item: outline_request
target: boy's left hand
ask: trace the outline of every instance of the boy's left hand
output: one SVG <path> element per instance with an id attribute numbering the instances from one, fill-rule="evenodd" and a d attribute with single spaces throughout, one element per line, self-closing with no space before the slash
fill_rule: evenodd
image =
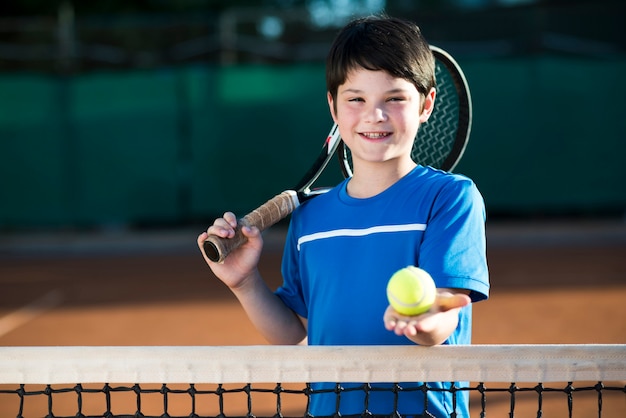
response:
<path id="1" fill-rule="evenodd" d="M 458 313 L 449 311 L 457 310 L 470 304 L 471 300 L 467 294 L 450 291 L 446 289 L 438 289 L 436 300 L 430 310 L 420 315 L 414 316 L 405 316 L 400 314 L 390 306 L 386 309 L 383 318 L 386 330 L 392 331 L 397 335 L 404 335 L 413 340 L 420 334 L 436 334 L 438 330 L 449 328 L 449 321 L 458 321 Z"/>

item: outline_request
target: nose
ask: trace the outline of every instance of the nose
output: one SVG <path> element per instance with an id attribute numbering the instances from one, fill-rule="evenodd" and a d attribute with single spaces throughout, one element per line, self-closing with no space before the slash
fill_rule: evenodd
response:
<path id="1" fill-rule="evenodd" d="M 387 117 L 386 112 L 383 105 L 378 104 L 375 105 L 371 106 L 367 113 L 367 122 L 376 123 L 382 122 L 386 121 Z"/>

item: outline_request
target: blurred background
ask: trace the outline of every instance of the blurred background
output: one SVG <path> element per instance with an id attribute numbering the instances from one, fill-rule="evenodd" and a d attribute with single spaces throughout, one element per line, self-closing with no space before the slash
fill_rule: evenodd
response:
<path id="1" fill-rule="evenodd" d="M 331 125 L 325 98 L 324 57 L 336 33 L 351 17 L 383 12 L 417 21 L 430 42 L 449 51 L 460 62 L 470 84 L 474 106 L 472 134 L 465 156 L 455 170 L 474 179 L 483 194 L 488 212 L 487 232 L 488 258 L 492 287 L 490 299 L 474 307 L 474 344 L 626 343 L 626 121 L 626 3 L 622 0 L 124 0 L 93 1 L 15 0 L 0 2 L 0 345 L 244 345 L 265 343 L 229 290 L 211 274 L 196 245 L 196 236 L 227 209 L 241 215 L 298 181 L 317 155 Z M 284 227 L 267 230 L 259 267 L 270 287 L 279 286 Z M 0 416 L 16 416 L 15 399 L 0 398 Z M 318 181 L 333 186 L 341 177 L 338 163 Z M 620 412 L 606 417 L 623 417 L 623 393 Z"/>
<path id="2" fill-rule="evenodd" d="M 279 191 L 292 186 L 315 157 L 331 124 L 325 100 L 324 58 L 337 29 L 354 16 L 383 12 L 417 21 L 429 41 L 451 52 L 463 67 L 472 90 L 475 117 L 469 147 L 456 171 L 473 178 L 483 193 L 490 219 L 624 219 L 626 208 L 625 138 L 626 56 L 625 2 L 618 0 L 238 0 L 115 0 L 90 2 L 34 0 L 17 0 L 0 4 L 0 232 L 6 236 L 27 231 L 126 230 L 205 225 L 226 209 L 243 214 Z M 321 180 L 326 185 L 337 183 L 341 175 L 338 169 Z"/>

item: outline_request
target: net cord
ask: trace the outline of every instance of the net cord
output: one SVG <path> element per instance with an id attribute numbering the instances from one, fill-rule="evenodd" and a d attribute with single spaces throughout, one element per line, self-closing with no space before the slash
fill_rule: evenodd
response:
<path id="1" fill-rule="evenodd" d="M 615 381 L 626 380 L 626 345 L 482 345 L 422 347 L 418 346 L 156 346 L 135 347 L 127 346 L 0 347 L 0 384 L 20 383 L 25 384 L 108 383 L 248 383 L 276 382 L 287 383 L 328 381 L 339 382 L 464 381 L 483 382 L 554 382 L 587 380 L 596 381 Z"/>

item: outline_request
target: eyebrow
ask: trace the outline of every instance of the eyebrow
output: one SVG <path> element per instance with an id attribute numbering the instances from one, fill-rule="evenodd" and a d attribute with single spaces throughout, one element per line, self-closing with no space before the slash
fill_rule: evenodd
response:
<path id="1" fill-rule="evenodd" d="M 338 94 L 351 93 L 356 94 L 360 94 L 364 93 L 364 91 L 359 89 L 352 88 L 348 88 L 348 89 L 343 90 Z M 395 88 L 397 89 L 392 89 L 384 92 L 384 94 L 389 94 L 406 93 L 407 91 L 406 89 L 400 88 Z"/>

